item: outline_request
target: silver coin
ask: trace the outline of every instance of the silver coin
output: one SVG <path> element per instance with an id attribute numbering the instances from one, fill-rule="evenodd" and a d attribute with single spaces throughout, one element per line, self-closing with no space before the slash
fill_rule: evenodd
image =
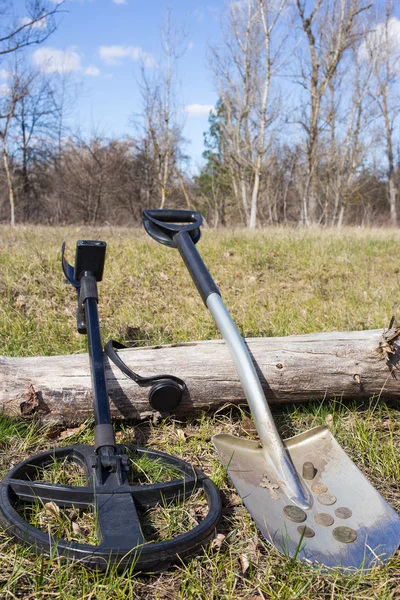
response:
<path id="1" fill-rule="evenodd" d="M 333 505 L 337 500 L 337 499 L 333 494 L 328 492 L 329 493 L 325 493 L 321 494 L 318 496 L 318 500 L 321 504 L 326 505 Z"/>
<path id="2" fill-rule="evenodd" d="M 350 543 L 354 542 L 357 538 L 357 535 L 355 531 L 349 527 L 345 526 L 341 526 L 336 528 L 332 531 L 333 535 L 333 536 L 337 541 L 345 543 Z"/>
<path id="3" fill-rule="evenodd" d="M 296 506 L 292 505 L 288 505 L 283 508 L 283 514 L 289 519 L 294 522 L 300 523 L 306 520 L 307 516 L 305 512 L 300 508 Z"/>
<path id="4" fill-rule="evenodd" d="M 319 525 L 326 527 L 331 526 L 334 522 L 334 520 L 332 516 L 326 513 L 319 513 L 314 516 L 314 518 L 315 522 Z"/>

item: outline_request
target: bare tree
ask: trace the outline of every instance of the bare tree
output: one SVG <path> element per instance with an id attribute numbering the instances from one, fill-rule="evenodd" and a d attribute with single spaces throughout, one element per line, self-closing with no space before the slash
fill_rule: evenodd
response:
<path id="1" fill-rule="evenodd" d="M 62 2 L 56 3 L 49 2 L 45 0 L 27 0 L 25 4 L 25 13 L 19 17 L 15 17 L 14 12 L 14 3 L 9 0 L 0 0 L 0 17 L 1 21 L 0 30 L 0 57 L 11 54 L 28 46 L 42 43 L 54 32 L 56 25 L 54 18 L 56 14 L 60 12 Z"/>
<path id="2" fill-rule="evenodd" d="M 279 59 L 281 46 L 276 39 L 276 34 L 286 0 L 244 0 L 230 3 L 224 21 L 224 48 L 212 48 L 210 66 L 214 73 L 218 93 L 224 106 L 224 135 L 230 146 L 230 169 L 232 173 L 234 194 L 240 196 L 246 224 L 251 228 L 256 227 L 260 184 L 263 162 L 269 143 L 267 136 L 267 130 L 278 114 L 271 98 L 271 80 L 280 65 Z"/>
<path id="3" fill-rule="evenodd" d="M 396 173 L 394 149 L 395 144 L 394 135 L 396 121 L 400 113 L 400 98 L 396 90 L 397 85 L 400 80 L 400 49 L 398 39 L 397 26 L 399 22 L 394 16 L 394 4 L 392 0 L 386 0 L 383 20 L 378 22 L 366 38 L 362 47 L 362 59 L 367 57 L 374 69 L 375 81 L 375 88 L 372 94 L 376 101 L 384 124 L 385 150 L 387 162 L 388 197 L 389 201 L 391 226 L 396 227 L 398 223 L 397 204 L 396 200 L 397 192 L 395 178 Z M 378 12 L 378 20 L 380 16 Z"/>
<path id="4" fill-rule="evenodd" d="M 2 156 L 6 177 L 10 210 L 10 222 L 11 226 L 15 226 L 15 197 L 14 174 L 11 165 L 11 153 L 10 149 L 12 142 L 11 132 L 16 114 L 18 104 L 28 95 L 28 83 L 16 70 L 12 75 L 9 85 L 7 85 L 7 92 L 3 96 L 0 111 L 0 136 L 2 152 Z"/>
<path id="5" fill-rule="evenodd" d="M 15 197 L 17 191 L 18 197 L 18 202 L 25 219 L 30 219 L 32 213 L 39 211 L 41 202 L 40 195 L 36 189 L 33 165 L 37 160 L 41 161 L 54 154 L 54 133 L 57 129 L 58 119 L 58 112 L 55 100 L 54 76 L 44 75 L 27 64 L 24 58 L 15 53 L 8 69 L 8 83 L 3 88 L 3 97 L 0 103 L 1 110 L 0 119 L 0 135 L 2 142 L 2 150 L 3 160 L 9 192 L 11 211 L 11 222 L 15 225 Z M 14 162 L 17 167 L 14 179 L 10 167 L 10 153 L 14 158 Z M 18 186 L 14 185 L 18 179 Z"/>
<path id="6" fill-rule="evenodd" d="M 297 12 L 306 42 L 308 52 L 305 56 L 302 44 L 298 53 L 300 68 L 299 82 L 306 91 L 307 99 L 307 107 L 300 121 L 306 135 L 306 161 L 307 165 L 306 178 L 302 198 L 301 222 L 305 225 L 316 222 L 318 218 L 318 203 L 317 174 L 319 157 L 318 146 L 320 134 L 324 124 L 321 120 L 321 109 L 323 99 L 345 53 L 352 45 L 359 34 L 358 24 L 361 13 L 369 8 L 364 0 L 316 0 L 311 5 L 305 0 L 296 0 Z"/>
<path id="7" fill-rule="evenodd" d="M 162 33 L 162 58 L 159 64 L 146 58 L 142 61 L 141 72 L 142 117 L 141 122 L 144 137 L 148 138 L 148 149 L 156 169 L 160 193 L 160 208 L 163 208 L 168 196 L 168 190 L 171 184 L 171 179 L 177 175 L 185 194 L 187 193 L 180 170 L 180 162 L 183 158 L 182 150 L 183 142 L 183 126 L 182 111 L 177 99 L 177 74 L 178 62 L 185 50 L 184 40 L 185 32 L 177 32 L 172 25 L 171 18 L 171 13 L 168 9 Z"/>
<path id="8" fill-rule="evenodd" d="M 15 18 L 13 3 L 6 0 L 1 0 L 0 5 L 0 58 L 18 54 L 26 47 L 34 44 L 38 44 L 46 40 L 56 28 L 54 17 L 60 9 L 60 4 L 49 3 L 44 0 L 35 0 L 27 1 L 25 5 L 25 15 Z M 17 106 L 29 96 L 29 82 L 27 78 L 20 74 L 17 69 L 11 75 L 11 83 L 4 88 L 4 98 L 0 111 L 0 135 L 2 150 L 2 155 L 6 176 L 10 208 L 10 225 L 15 226 L 15 192 L 12 172 L 10 166 L 10 153 L 9 149 L 10 133 L 16 114 Z"/>
<path id="9" fill-rule="evenodd" d="M 359 39 L 351 49 L 346 60 L 331 79 L 328 86 L 328 91 L 322 113 L 326 126 L 321 135 L 320 144 L 323 148 L 319 172 L 320 188 L 323 192 L 324 204 L 319 221 L 327 225 L 342 226 L 346 207 L 357 194 L 360 199 L 366 182 L 365 178 L 359 179 L 357 175 L 365 164 L 373 143 L 376 143 L 374 124 L 376 119 L 376 112 L 375 104 L 369 92 L 373 75 L 373 62 L 367 62 L 360 59 L 360 48 L 363 38 Z M 366 34 L 370 24 L 366 22 L 364 30 Z"/>

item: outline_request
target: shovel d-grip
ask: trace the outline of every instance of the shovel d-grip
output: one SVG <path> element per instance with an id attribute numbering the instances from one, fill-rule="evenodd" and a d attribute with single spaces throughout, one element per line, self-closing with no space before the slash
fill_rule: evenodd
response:
<path id="1" fill-rule="evenodd" d="M 383 563 L 396 551 L 400 543 L 400 517 L 353 463 L 326 427 L 317 427 L 286 440 L 281 440 L 254 364 L 247 347 L 222 300 L 221 295 L 194 245 L 200 238 L 201 217 L 197 212 L 169 210 L 145 210 L 143 214 L 144 228 L 156 241 L 178 249 L 205 304 L 210 311 L 226 343 L 234 363 L 253 417 L 260 441 L 255 441 L 225 434 L 216 434 L 212 439 L 219 456 L 243 501 L 265 538 L 285 555 L 342 569 L 367 569 Z"/>
<path id="2" fill-rule="evenodd" d="M 201 472 L 182 460 L 161 452 L 141 447 L 117 445 L 111 421 L 104 366 L 97 305 L 98 301 L 97 284 L 102 278 L 106 248 L 105 242 L 83 240 L 77 243 L 74 269 L 64 258 L 65 244 L 62 250 L 63 269 L 68 281 L 76 288 L 78 296 L 77 325 L 79 331 L 87 333 L 92 381 L 95 427 L 95 445 L 78 445 L 53 449 L 29 458 L 13 468 L 0 483 L 0 522 L 9 534 L 38 553 L 78 560 L 90 568 L 105 570 L 114 565 L 120 570 L 126 568 L 136 571 L 159 571 L 167 568 L 176 561 L 193 555 L 211 539 L 221 515 L 221 501 L 219 493 L 212 481 Z M 160 506 L 167 507 L 188 498 L 198 490 L 203 490 L 208 506 L 208 514 L 192 530 L 168 540 L 152 541 L 147 539 L 142 524 L 148 510 Z M 62 509 L 91 510 L 95 518 L 98 545 L 76 542 L 58 537 L 29 523 L 24 516 L 37 507 L 44 509 L 49 502 L 55 511 Z M 68 485 L 52 483 L 43 480 L 43 474 L 47 468 L 57 468 L 57 464 L 73 463 L 82 469 L 85 485 Z M 178 478 L 151 484 L 133 484 L 138 471 L 134 466 L 140 458 L 156 462 L 160 472 L 164 468 Z"/>

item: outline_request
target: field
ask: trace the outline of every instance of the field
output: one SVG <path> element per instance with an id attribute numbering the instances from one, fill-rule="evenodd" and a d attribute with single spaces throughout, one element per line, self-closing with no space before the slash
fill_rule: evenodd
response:
<path id="1" fill-rule="evenodd" d="M 174 420 L 117 425 L 118 441 L 144 443 L 188 460 L 210 475 L 222 492 L 224 511 L 218 532 L 226 537 L 187 562 L 159 575 L 108 572 L 104 574 L 88 571 L 78 564 L 63 565 L 58 558 L 33 557 L 27 550 L 14 544 L 4 533 L 0 534 L 0 597 L 67 600 L 178 599 L 214 600 L 393 599 L 400 598 L 400 552 L 381 569 L 350 576 L 314 569 L 286 558 L 265 543 L 227 478 L 211 444 L 212 433 L 224 431 L 255 438 L 255 431 L 247 411 L 227 407 L 224 411 L 198 419 Z M 71 287 L 64 284 L 59 260 L 62 240 L 67 240 L 67 257 L 72 263 L 76 239 L 103 239 L 108 243 L 105 277 L 99 287 L 103 342 L 112 337 L 130 344 L 155 344 L 214 338 L 219 336 L 176 252 L 158 245 L 139 231 L 106 227 L 94 230 L 79 228 L 10 228 L 0 226 L 0 355 L 19 356 L 67 354 L 86 351 L 86 340 L 75 331 L 76 298 Z M 205 231 L 199 247 L 243 336 L 279 336 L 317 331 L 387 328 L 392 315 L 400 316 L 399 286 L 400 282 L 400 231 L 347 229 L 340 231 L 273 229 L 252 233 L 240 231 Z M 384 395 L 351 405 L 343 399 L 327 398 L 323 401 L 272 409 L 281 434 L 299 433 L 315 425 L 327 423 L 344 449 L 394 507 L 400 511 L 400 410 L 397 404 L 385 402 Z M 1 475 L 25 457 L 53 446 L 93 442 L 93 422 L 79 429 L 56 433 L 34 421 L 15 421 L 0 418 Z M 182 528 L 195 522 L 199 512 L 194 499 L 177 511 L 164 506 L 152 517 L 163 537 L 182 532 Z M 45 530 L 57 528 L 65 535 L 85 537 L 91 519 L 64 518 L 38 507 L 33 516 Z M 53 479 L 68 481 L 77 475 L 60 470 L 46 475 Z M 142 464 L 148 478 L 154 475 Z"/>

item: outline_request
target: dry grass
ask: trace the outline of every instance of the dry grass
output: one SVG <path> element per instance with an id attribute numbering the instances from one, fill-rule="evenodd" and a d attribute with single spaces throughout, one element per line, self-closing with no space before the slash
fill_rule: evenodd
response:
<path id="1" fill-rule="evenodd" d="M 226 536 L 219 550 L 207 548 L 203 553 L 159 576 L 89 572 L 78 564 L 62 565 L 57 557 L 35 557 L 1 533 L 0 544 L 0 589 L 2 598 L 105 599 L 197 599 L 206 600 L 305 599 L 394 599 L 400 597 L 400 556 L 393 557 L 384 568 L 362 575 L 344 576 L 337 572 L 323 572 L 286 559 L 264 542 L 228 480 L 209 439 L 219 430 L 254 437 L 254 429 L 246 411 L 236 409 L 195 420 L 165 420 L 157 426 L 149 423 L 119 425 L 118 442 L 144 444 L 184 458 L 210 475 L 222 491 L 224 510 L 219 532 Z M 100 309 L 104 341 L 111 336 L 137 344 L 160 343 L 217 337 L 216 329 L 201 303 L 176 252 L 157 245 L 138 231 L 119 230 L 20 228 L 12 231 L 0 227 L 0 354 L 15 355 L 55 354 L 85 351 L 85 339 L 74 332 L 76 302 L 70 287 L 64 286 L 59 264 L 61 241 L 67 239 L 71 263 L 76 239 L 93 237 L 108 241 L 108 250 L 104 281 L 100 285 Z M 380 230 L 346 230 L 342 232 L 268 230 L 254 234 L 240 231 L 224 232 L 205 232 L 200 248 L 242 333 L 248 336 L 273 336 L 322 330 L 378 328 L 387 325 L 392 314 L 400 314 L 398 297 L 400 232 Z M 339 442 L 395 508 L 400 511 L 400 414 L 397 405 L 386 405 L 384 397 L 350 405 L 329 398 L 324 402 L 273 409 L 281 433 L 298 433 L 312 426 L 328 422 Z M 93 443 L 93 428 L 91 423 L 70 438 L 54 442 L 48 430 L 34 423 L 12 422 L 4 418 L 0 420 L 1 474 L 25 457 L 58 444 Z M 150 526 L 164 538 L 191 527 L 203 509 L 201 499 L 194 498 L 177 510 L 163 505 L 147 516 Z M 78 523 L 82 537 L 90 534 L 90 518 L 73 513 L 60 517 L 37 506 L 30 518 L 59 529 L 63 535 L 78 535 L 71 523 Z M 45 476 L 75 482 L 79 474 L 58 466 Z M 154 478 L 164 476 L 155 465 Z M 140 466 L 149 475 L 149 465 Z"/>

